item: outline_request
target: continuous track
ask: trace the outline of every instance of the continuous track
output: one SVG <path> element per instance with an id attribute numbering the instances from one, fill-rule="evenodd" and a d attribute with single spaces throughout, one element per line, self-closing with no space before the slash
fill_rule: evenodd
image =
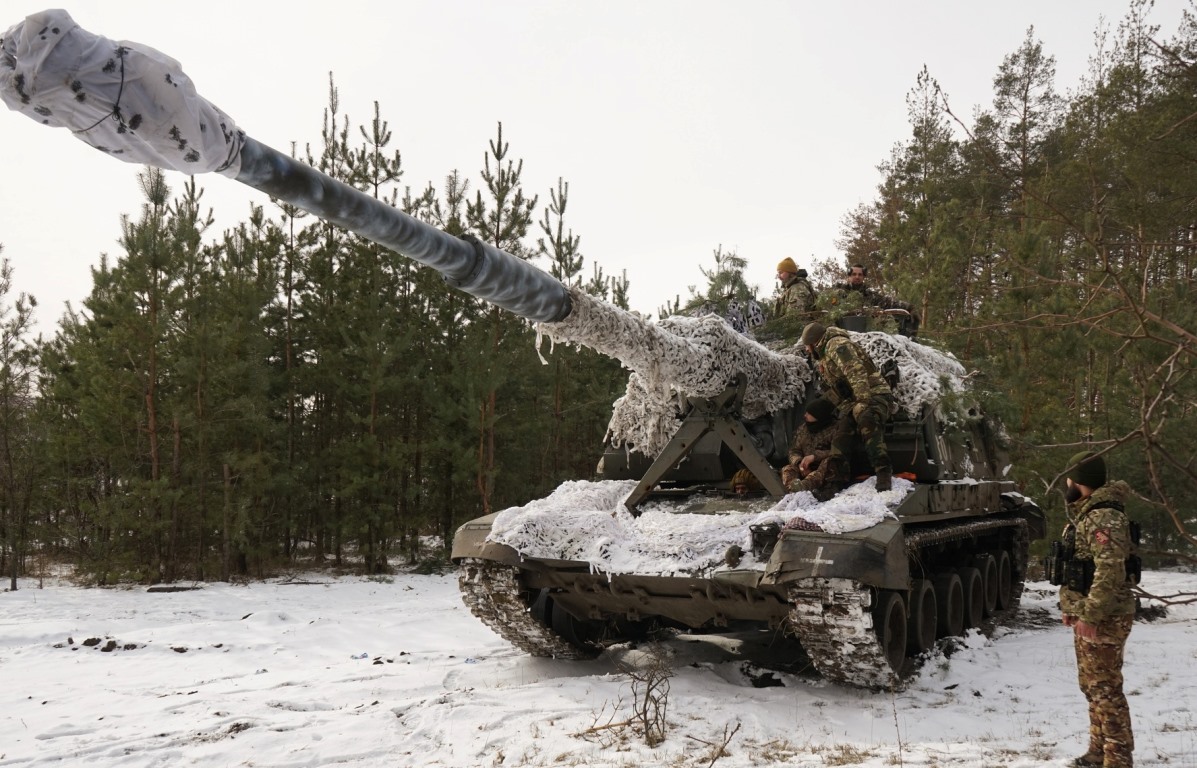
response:
<path id="1" fill-rule="evenodd" d="M 790 622 L 804 650 L 822 676 L 836 682 L 873 689 L 896 686 L 900 679 L 892 669 L 875 631 L 871 611 L 872 595 L 870 590 L 853 581 L 845 579 L 802 579 L 790 587 L 789 596 L 793 606 L 790 616 Z"/>
<path id="2" fill-rule="evenodd" d="M 873 689 L 900 687 L 902 671 L 893 669 L 875 627 L 873 613 L 874 591 L 851 579 L 827 579 L 807 578 L 799 580 L 789 587 L 788 596 L 793 605 L 789 621 L 803 648 L 823 677 L 840 683 Z M 1006 519 L 977 521 L 913 532 L 905 538 L 907 549 L 913 559 L 926 547 L 974 537 L 1000 528 L 1015 527 L 1015 555 L 1025 561 L 1025 544 L 1028 538 L 1026 520 Z M 1011 614 L 1016 608 L 1023 582 L 1020 578 L 1013 584 Z"/>
<path id="3" fill-rule="evenodd" d="M 602 650 L 597 647 L 579 647 L 567 641 L 543 623 L 532 613 L 519 582 L 519 571 L 517 567 L 474 559 L 464 559 L 459 567 L 459 584 L 463 600 L 472 613 L 486 625 L 509 642 L 533 656 L 577 660 L 593 659 Z"/>

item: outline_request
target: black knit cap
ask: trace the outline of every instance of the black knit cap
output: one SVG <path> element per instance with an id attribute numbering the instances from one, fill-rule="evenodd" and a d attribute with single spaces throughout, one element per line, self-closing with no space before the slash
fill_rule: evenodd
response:
<path id="1" fill-rule="evenodd" d="M 805 412 L 811 414 L 817 422 L 823 422 L 827 420 L 834 414 L 835 408 L 834 404 L 828 399 L 822 397 L 813 399 L 806 405 Z"/>
<path id="2" fill-rule="evenodd" d="M 1072 479 L 1074 483 L 1095 489 L 1105 485 L 1107 478 L 1107 469 L 1104 459 L 1090 451 L 1082 451 L 1071 457 L 1068 463 L 1069 468 L 1065 477 Z"/>

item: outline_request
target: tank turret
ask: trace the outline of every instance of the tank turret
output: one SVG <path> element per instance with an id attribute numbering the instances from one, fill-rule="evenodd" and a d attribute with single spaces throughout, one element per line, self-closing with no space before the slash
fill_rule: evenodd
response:
<path id="1" fill-rule="evenodd" d="M 936 641 L 1015 610 L 1032 539 L 1042 535 L 1042 514 L 1006 480 L 995 425 L 968 400 L 962 368 L 949 356 L 903 337 L 874 332 L 855 335 L 878 363 L 892 362 L 902 376 L 895 392 L 900 410 L 886 431 L 895 471 L 894 490 L 877 493 L 866 478 L 826 502 L 805 493 L 786 494 L 778 476 L 799 410 L 816 385 L 811 365 L 790 343 L 759 344 L 716 317 L 670 318 L 657 324 L 567 287 L 533 265 L 476 239 L 454 237 L 248 137 L 229 116 L 199 96 L 176 62 L 146 46 L 109 40 L 83 30 L 62 10 L 34 14 L 7 31 L 0 43 L 0 96 L 9 107 L 51 127 L 66 127 L 78 138 L 118 159 L 189 173 L 218 172 L 398 252 L 441 273 L 448 284 L 535 323 L 539 334 L 558 343 L 582 344 L 619 360 L 632 371 L 626 393 L 616 402 L 597 476 L 564 484 L 547 498 L 464 524 L 453 544 L 463 598 L 474 614 L 514 644 L 535 655 L 586 659 L 652 625 L 699 632 L 746 624 L 793 635 L 820 672 L 837 682 L 874 687 L 897 683 L 908 659 Z M 763 491 L 739 496 L 729 486 L 732 475 L 747 469 Z"/>

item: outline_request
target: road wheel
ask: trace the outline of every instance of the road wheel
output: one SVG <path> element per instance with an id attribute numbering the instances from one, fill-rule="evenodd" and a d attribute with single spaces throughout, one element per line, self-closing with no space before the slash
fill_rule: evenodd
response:
<path id="1" fill-rule="evenodd" d="M 964 606 L 964 593 L 961 579 L 959 574 L 953 571 L 936 574 L 934 581 L 938 612 L 938 635 L 941 637 L 958 636 L 963 634 L 965 617 Z"/>
<path id="2" fill-rule="evenodd" d="M 587 623 L 579 620 L 556 604 L 548 589 L 541 589 L 529 609 L 539 622 L 550 629 L 571 645 L 580 648 L 596 647 L 594 628 Z"/>
<path id="3" fill-rule="evenodd" d="M 962 582 L 963 608 L 963 630 L 979 627 L 984 615 L 984 587 L 981 573 L 978 569 L 970 567 L 963 567 L 956 570 Z"/>
<path id="4" fill-rule="evenodd" d="M 977 566 L 981 573 L 982 577 L 984 600 L 984 613 L 986 617 L 993 615 L 997 607 L 999 586 L 998 568 L 996 558 L 991 554 L 985 553 L 978 556 L 976 560 Z"/>
<path id="5" fill-rule="evenodd" d="M 908 649 L 911 654 L 923 653 L 932 647 L 936 638 L 937 620 L 938 622 L 937 598 L 933 584 L 928 580 L 913 580 L 910 598 L 911 609 L 907 637 Z"/>
<path id="6" fill-rule="evenodd" d="M 1013 606 L 1013 572 L 1011 555 L 1008 550 L 1003 549 L 996 553 L 997 569 L 997 597 L 996 606 L 998 610 L 1005 610 Z"/>
<path id="7" fill-rule="evenodd" d="M 907 620 L 906 607 L 900 592 L 882 590 L 878 592 L 876 604 L 873 609 L 874 630 L 877 635 L 882 651 L 895 675 L 900 675 L 905 660 L 907 639 Z"/>

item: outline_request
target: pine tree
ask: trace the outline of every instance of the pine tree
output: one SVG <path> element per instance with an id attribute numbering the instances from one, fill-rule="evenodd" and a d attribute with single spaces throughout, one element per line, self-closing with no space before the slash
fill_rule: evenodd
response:
<path id="1" fill-rule="evenodd" d="M 725 251 L 720 244 L 712 253 L 714 268 L 708 269 L 700 266 L 700 271 L 707 280 L 706 286 L 700 291 L 693 286 L 689 287 L 690 297 L 682 311 L 688 313 L 700 311 L 712 312 L 726 317 L 731 302 L 737 302 L 742 306 L 751 301 L 756 301 L 758 287 L 748 284 L 744 276 L 748 261 L 733 250 Z"/>
<path id="2" fill-rule="evenodd" d="M 13 269 L 7 258 L 0 258 L 0 572 L 8 572 L 12 592 L 18 589 L 18 577 L 26 570 L 26 560 L 34 542 L 50 540 L 47 530 L 37 531 L 33 513 L 40 481 L 43 446 L 36 419 L 36 392 L 39 351 L 37 342 L 30 338 L 36 300 L 23 292 L 13 298 Z"/>
<path id="3" fill-rule="evenodd" d="M 541 444 L 541 481 L 536 488 L 537 492 L 547 491 L 565 479 L 591 476 L 609 417 L 610 404 L 625 378 L 618 362 L 589 350 L 558 346 L 551 357 L 552 375 L 549 420 L 537 419 L 538 424 L 547 426 L 547 433 Z M 627 308 L 629 285 L 626 273 L 618 280 L 605 277 L 598 265 L 594 265 L 594 276 L 586 286 L 582 286 L 583 257 L 579 248 L 580 238 L 565 228 L 564 219 L 568 198 L 569 185 L 560 178 L 556 189 L 550 191 L 551 202 L 539 226 L 546 237 L 538 240 L 538 254 L 549 258 L 552 275 L 568 285 L 576 287 L 623 308 Z"/>
<path id="4" fill-rule="evenodd" d="M 482 178 L 489 196 L 484 200 L 481 191 L 476 193 L 475 200 L 467 206 L 466 217 L 470 227 L 479 239 L 519 258 L 528 258 L 524 239 L 530 226 L 537 198 L 525 199 L 520 179 L 524 162 L 508 160 L 509 144 L 503 140 L 502 126 L 499 122 L 496 139 L 489 142 L 489 153 L 485 155 Z M 478 411 L 478 432 L 476 485 L 483 514 L 489 514 L 493 509 L 496 477 L 499 469 L 497 461 L 497 430 L 500 411 L 498 402 L 500 389 L 512 380 L 501 346 L 511 334 L 521 334 L 523 327 L 519 321 L 496 307 L 489 310 L 490 341 L 479 350 L 479 358 L 483 361 L 481 402 Z"/>
<path id="5" fill-rule="evenodd" d="M 81 542 L 80 565 L 100 583 L 126 577 L 156 582 L 166 576 L 174 498 L 169 471 L 171 436 L 167 405 L 173 394 L 168 365 L 179 303 L 177 268 L 180 250 L 197 242 L 193 230 L 199 220 L 188 210 L 171 209 L 168 189 L 161 170 L 149 168 L 138 177 L 146 201 L 137 222 L 124 217 L 121 244 L 125 252 L 114 267 L 104 258 L 92 272 L 93 290 L 83 304 L 91 316 L 69 313 L 49 353 L 51 365 L 44 390 L 64 419 L 56 435 L 55 457 L 78 483 L 78 492 L 72 494 L 78 528 L 71 533 Z"/>

